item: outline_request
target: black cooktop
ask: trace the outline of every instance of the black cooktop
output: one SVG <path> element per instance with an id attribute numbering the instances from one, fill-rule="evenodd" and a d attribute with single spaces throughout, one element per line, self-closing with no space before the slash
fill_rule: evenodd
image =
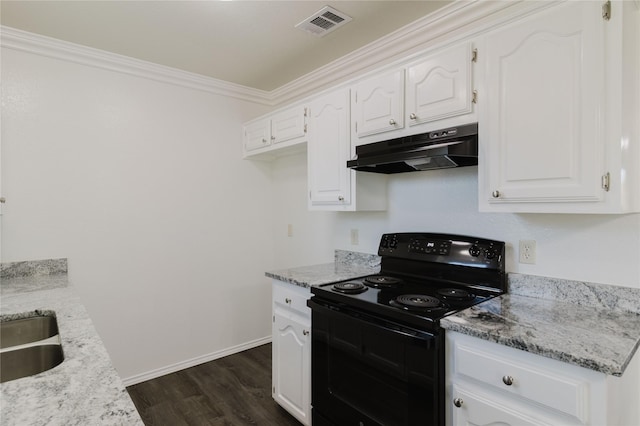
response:
<path id="1" fill-rule="evenodd" d="M 381 256 L 381 272 L 375 275 L 310 288 L 315 302 L 320 303 L 324 300 L 342 310 L 351 310 L 353 314 L 366 316 L 370 319 L 377 316 L 420 327 L 424 329 L 435 330 L 439 327 L 439 319 L 504 293 L 506 289 L 506 275 L 504 271 L 504 242 L 459 235 L 427 233 L 383 234 L 377 254 Z"/>
<path id="2" fill-rule="evenodd" d="M 392 285 L 382 285 L 370 284 L 371 279 L 386 282 L 390 281 L 388 275 L 377 275 L 319 286 L 311 289 L 313 294 L 340 304 L 371 312 L 371 314 L 379 315 L 418 326 L 432 328 L 440 318 L 494 297 L 494 294 L 467 288 L 457 287 L 453 284 L 444 284 L 425 281 L 421 282 L 411 282 L 401 279 Z"/>

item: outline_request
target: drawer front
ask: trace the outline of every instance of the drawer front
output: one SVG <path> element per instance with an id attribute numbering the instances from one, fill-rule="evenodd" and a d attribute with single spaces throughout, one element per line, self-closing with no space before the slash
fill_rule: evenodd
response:
<path id="1" fill-rule="evenodd" d="M 301 287 L 294 284 L 290 284 L 279 281 L 273 281 L 273 290 L 272 297 L 275 304 L 294 311 L 306 317 L 310 318 L 311 314 L 311 310 L 307 305 L 307 300 L 311 297 L 310 288 Z"/>
<path id="2" fill-rule="evenodd" d="M 497 388 L 509 393 L 514 394 L 570 415 L 584 422 L 587 417 L 588 384 L 584 381 L 562 375 L 555 372 L 541 370 L 530 364 L 504 356 L 497 355 L 458 343 L 455 348 L 455 370 L 457 374 L 466 376 Z"/>
<path id="3" fill-rule="evenodd" d="M 556 419 L 546 418 L 542 415 L 534 418 L 522 412 L 521 407 L 507 404 L 501 404 L 479 393 L 475 393 L 469 390 L 460 387 L 454 386 L 452 395 L 453 399 L 452 418 L 451 422 L 453 426 L 486 425 L 515 426 L 551 426 L 559 424 Z"/>

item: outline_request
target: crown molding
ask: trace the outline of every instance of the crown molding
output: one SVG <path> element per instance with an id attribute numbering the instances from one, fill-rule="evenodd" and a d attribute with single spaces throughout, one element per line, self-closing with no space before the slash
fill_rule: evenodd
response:
<path id="1" fill-rule="evenodd" d="M 28 32 L 5 26 L 0 26 L 0 45 L 3 47 L 88 66 L 126 74 L 170 84 L 181 86 L 248 101 L 270 105 L 272 104 L 272 97 L 269 92 L 251 88 L 185 71 L 132 58 Z"/>
<path id="2" fill-rule="evenodd" d="M 96 49 L 0 25 L 0 45 L 8 48 L 81 64 L 208 92 L 270 106 L 275 106 L 298 100 L 328 88 L 335 87 L 365 73 L 409 59 L 432 47 L 443 46 L 485 31 L 498 22 L 508 21 L 517 16 L 550 3 L 549 1 L 506 1 L 458 0 L 410 24 L 272 91 L 264 91 L 189 72 Z"/>
<path id="3" fill-rule="evenodd" d="M 318 91 L 352 79 L 356 76 L 393 63 L 406 60 L 434 46 L 442 46 L 487 30 L 498 20 L 505 21 L 515 8 L 523 11 L 533 8 L 522 1 L 500 1 L 458 0 L 399 29 L 361 48 L 280 87 L 271 92 L 273 102 L 279 105 L 311 94 Z"/>

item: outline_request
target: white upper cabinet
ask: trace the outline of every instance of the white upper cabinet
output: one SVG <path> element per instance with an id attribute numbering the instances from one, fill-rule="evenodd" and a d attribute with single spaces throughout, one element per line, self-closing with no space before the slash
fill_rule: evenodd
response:
<path id="1" fill-rule="evenodd" d="M 350 114 L 349 101 L 350 89 L 342 89 L 320 96 L 309 103 L 308 144 L 307 148 L 309 201 L 308 206 L 310 210 L 328 210 L 343 211 L 366 210 L 386 210 L 386 176 L 368 173 L 357 174 L 346 167 L 346 163 L 353 153 L 350 141 L 349 120 Z"/>
<path id="2" fill-rule="evenodd" d="M 307 108 L 302 106 L 294 108 L 290 108 L 275 114 L 271 118 L 271 137 L 274 144 L 283 143 L 295 139 L 304 138 L 306 135 L 306 124 Z"/>
<path id="3" fill-rule="evenodd" d="M 346 162 L 349 157 L 350 146 L 349 139 L 349 90 L 340 90 L 320 97 L 310 102 L 310 137 L 308 143 L 308 172 L 310 196 L 310 207 L 326 205 L 349 205 L 351 201 L 350 185 L 351 181 L 350 170 L 346 168 Z"/>
<path id="4" fill-rule="evenodd" d="M 245 157 L 263 153 L 272 154 L 277 150 L 306 142 L 307 121 L 307 107 L 303 106 L 298 106 L 285 109 L 249 122 L 244 124 L 244 149 Z"/>
<path id="5" fill-rule="evenodd" d="M 466 116 L 473 113 L 473 61 L 474 53 L 470 41 L 454 46 L 431 52 L 398 69 L 364 79 L 352 85 L 352 133 L 354 145 L 358 145 L 427 132 L 435 129 L 477 121 L 476 116 Z M 462 116 L 461 120 L 453 121 L 444 119 Z"/>
<path id="6" fill-rule="evenodd" d="M 352 101 L 351 108 L 353 115 L 355 132 L 357 137 L 361 137 L 404 128 L 404 68 L 393 72 L 365 80 L 355 85 L 352 91 Z"/>
<path id="7" fill-rule="evenodd" d="M 473 90 L 472 85 L 472 52 L 470 43 L 465 43 L 456 47 L 447 49 L 431 56 L 407 68 L 406 115 L 409 126 L 413 126 L 446 118 L 470 113 L 472 109 Z"/>
<path id="8" fill-rule="evenodd" d="M 569 2 L 544 9 L 489 33 L 486 38 L 485 56 L 479 60 L 484 68 L 485 93 L 480 118 L 480 153 L 479 198 L 481 211 L 614 213 L 633 210 L 633 202 L 624 195 L 633 184 L 627 180 L 637 171 L 639 155 L 636 147 L 625 147 L 623 123 L 625 112 L 619 110 L 623 96 L 637 96 L 638 78 L 624 78 L 624 67 L 633 66 L 637 72 L 638 49 L 629 48 L 623 65 L 623 46 L 621 40 L 623 25 L 633 26 L 637 38 L 638 10 L 623 11 L 623 3 L 614 3 L 611 20 L 603 19 L 601 2 Z M 638 126 L 636 117 L 635 129 L 628 128 L 637 146 Z M 629 95 L 623 95 L 618 87 L 628 81 Z"/>
<path id="9" fill-rule="evenodd" d="M 271 146 L 271 121 L 268 119 L 262 119 L 250 122 L 245 124 L 243 130 L 245 155 L 252 151 L 265 148 Z"/>

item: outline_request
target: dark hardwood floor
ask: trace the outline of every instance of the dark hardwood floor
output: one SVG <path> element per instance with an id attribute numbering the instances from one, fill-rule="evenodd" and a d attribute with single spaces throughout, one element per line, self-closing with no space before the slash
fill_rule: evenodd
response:
<path id="1" fill-rule="evenodd" d="M 271 343 L 174 373 L 128 387 L 127 389 L 146 426 L 161 426 L 201 425 L 228 426 L 255 425 L 300 426 L 299 422 L 277 404 L 271 396 Z"/>

